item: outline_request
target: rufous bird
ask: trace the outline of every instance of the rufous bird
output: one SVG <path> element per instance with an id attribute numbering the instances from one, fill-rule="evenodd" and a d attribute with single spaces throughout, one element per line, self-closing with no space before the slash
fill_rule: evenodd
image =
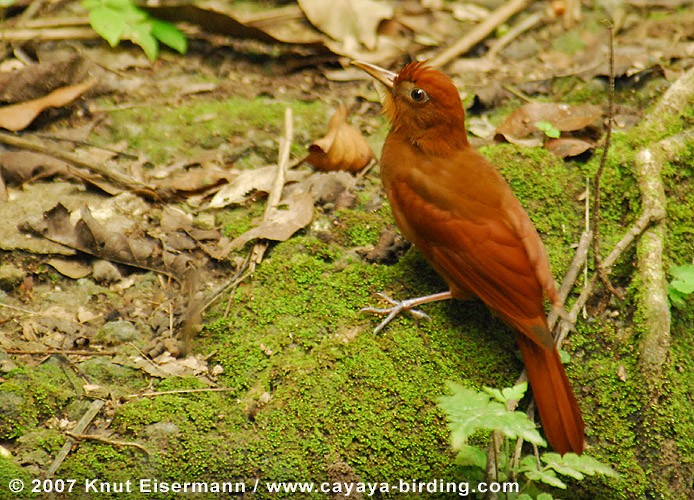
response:
<path id="1" fill-rule="evenodd" d="M 525 210 L 497 169 L 468 142 L 465 126 L 465 112 L 457 89 L 449 77 L 421 62 L 409 63 L 397 74 L 371 64 L 354 61 L 354 65 L 365 71 L 385 87 L 382 97 L 383 110 L 392 125 L 384 144 L 380 165 L 382 181 L 397 225 L 405 237 L 414 244 L 448 284 L 450 291 L 398 303 L 392 308 L 379 312 L 391 312 L 386 322 L 397 312 L 428 302 L 449 298 L 466 299 L 478 297 L 499 317 L 515 331 L 545 434 L 550 445 L 561 454 L 568 452 L 582 453 L 585 447 L 583 419 L 548 326 L 544 305 L 545 296 L 556 308 L 562 305 L 552 277 L 546 252 L 538 233 Z"/>

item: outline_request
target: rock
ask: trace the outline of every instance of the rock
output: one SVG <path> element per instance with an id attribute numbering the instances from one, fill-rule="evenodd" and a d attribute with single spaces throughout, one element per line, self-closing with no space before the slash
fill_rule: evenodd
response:
<path id="1" fill-rule="evenodd" d="M 126 321 L 119 320 L 106 323 L 96 332 L 95 340 L 99 343 L 112 346 L 119 345 L 136 340 L 138 337 L 137 329 L 133 323 Z"/>
<path id="2" fill-rule="evenodd" d="M 100 283 L 112 283 L 120 281 L 122 279 L 122 275 L 116 266 L 111 262 L 104 260 L 97 260 L 93 266 L 93 276 L 94 280 Z"/>
<path id="3" fill-rule="evenodd" d="M 8 291 L 12 290 L 20 284 L 24 278 L 26 272 L 12 264 L 4 264 L 0 266 L 0 289 Z"/>

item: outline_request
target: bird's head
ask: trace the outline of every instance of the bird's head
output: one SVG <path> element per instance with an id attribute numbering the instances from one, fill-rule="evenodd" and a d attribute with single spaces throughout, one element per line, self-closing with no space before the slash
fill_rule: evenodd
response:
<path id="1" fill-rule="evenodd" d="M 443 73 L 426 65 L 426 62 L 415 62 L 407 64 L 400 72 L 395 73 L 369 63 L 354 61 L 352 64 L 360 68 L 379 82 L 385 89 L 381 94 L 383 110 L 391 123 L 394 132 L 403 133 L 414 139 L 435 131 L 445 137 L 462 134 L 462 140 L 466 142 L 464 122 L 465 114 L 458 91 L 450 78 Z"/>

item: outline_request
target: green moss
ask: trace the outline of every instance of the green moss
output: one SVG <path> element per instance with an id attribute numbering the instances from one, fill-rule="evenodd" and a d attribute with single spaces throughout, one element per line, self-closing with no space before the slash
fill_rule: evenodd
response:
<path id="1" fill-rule="evenodd" d="M 344 243 L 348 246 L 359 247 L 377 244 L 379 237 L 387 223 L 387 219 L 384 218 L 384 212 L 380 211 L 371 213 L 366 213 L 362 210 L 351 210 L 347 209 L 341 211 L 335 215 L 337 226 L 336 234 L 338 238 L 343 237 Z"/>
<path id="2" fill-rule="evenodd" d="M 260 203 L 252 203 L 240 207 L 230 208 L 221 211 L 216 214 L 216 224 L 221 226 L 225 235 L 230 238 L 235 238 L 246 232 L 256 226 L 264 213 L 264 206 Z"/>
<path id="3" fill-rule="evenodd" d="M 21 492 L 13 493 L 11 498 L 35 498 L 38 496 L 31 493 L 31 477 L 27 470 L 12 460 L 4 456 L 0 456 L 0 484 L 2 484 L 3 491 L 5 491 L 12 480 L 21 480 L 25 486 Z"/>
<path id="4" fill-rule="evenodd" d="M 27 428 L 33 428 L 40 422 L 51 417 L 59 416 L 62 409 L 74 394 L 72 390 L 72 386 L 58 363 L 52 359 L 30 370 L 22 368 L 16 369 L 5 376 L 5 381 L 0 387 L 0 401 L 4 409 L 0 415 L 0 438 L 5 439 L 11 439 L 21 436 Z"/>
<path id="5" fill-rule="evenodd" d="M 285 109 L 290 106 L 294 114 L 294 127 L 310 137 L 320 137 L 325 124 L 325 106 L 321 101 L 307 102 L 300 101 L 288 102 L 261 97 L 250 100 L 238 97 L 231 97 L 221 100 L 190 100 L 175 108 L 164 106 L 152 106 L 131 108 L 111 112 L 111 132 L 113 141 L 127 140 L 131 149 L 145 153 L 156 164 L 170 162 L 177 158 L 192 158 L 203 150 L 218 148 L 229 141 L 232 145 L 251 142 L 257 137 L 256 152 L 260 151 L 266 159 L 276 156 L 277 142 L 265 137 L 278 137 L 283 129 Z M 295 144 L 297 155 L 303 152 L 302 146 Z"/>

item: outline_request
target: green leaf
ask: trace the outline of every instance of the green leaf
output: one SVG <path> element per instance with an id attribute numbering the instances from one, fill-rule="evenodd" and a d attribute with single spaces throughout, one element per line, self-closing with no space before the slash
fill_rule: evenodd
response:
<path id="1" fill-rule="evenodd" d="M 156 39 L 151 32 L 151 23 L 141 23 L 134 26 L 133 25 L 125 36 L 133 42 L 141 47 L 150 61 L 155 61 L 157 58 L 159 50 L 159 45 Z"/>
<path id="2" fill-rule="evenodd" d="M 448 383 L 447 387 L 451 395 L 439 398 L 438 406 L 446 412 L 451 432 L 451 444 L 454 450 L 459 450 L 466 444 L 469 437 L 478 430 L 492 431 L 497 430 L 506 436 L 513 439 L 520 437 L 529 442 L 546 447 L 546 443 L 541 437 L 534 424 L 528 419 L 526 414 L 521 412 L 511 412 L 506 409 L 505 405 L 497 401 L 491 401 L 489 395 L 485 393 L 466 388 L 458 384 Z"/>
<path id="3" fill-rule="evenodd" d="M 178 30 L 175 26 L 170 23 L 155 19 L 151 19 L 152 31 L 152 35 L 162 43 L 182 54 L 185 54 L 187 50 L 187 40 L 182 32 Z"/>
<path id="4" fill-rule="evenodd" d="M 0 0 L 0 8 L 4 8 L 12 6 L 15 2 L 17 0 Z"/>
<path id="5" fill-rule="evenodd" d="M 561 134 L 560 130 L 557 129 L 554 125 L 547 121 L 539 121 L 534 124 L 537 129 L 545 133 L 546 136 L 552 138 L 559 138 Z"/>
<path id="6" fill-rule="evenodd" d="M 668 287 L 668 293 L 671 303 L 678 307 L 684 307 L 686 303 L 686 296 L 694 292 L 694 265 L 683 265 L 674 267 L 670 270 L 670 274 L 674 277 Z"/>
<path id="7" fill-rule="evenodd" d="M 579 456 L 573 453 L 568 453 L 562 456 L 552 452 L 542 453 L 541 460 L 549 467 L 561 474 L 570 476 L 578 479 L 582 479 L 584 474 L 589 475 L 600 474 L 612 477 L 619 477 L 618 473 L 608 465 L 602 463 L 594 458 L 584 454 Z"/>
<path id="8" fill-rule="evenodd" d="M 569 364 L 571 360 L 571 355 L 566 351 L 560 348 L 558 350 L 560 358 L 562 364 Z"/>
<path id="9" fill-rule="evenodd" d="M 530 481 L 539 481 L 552 486 L 563 489 L 567 489 L 567 485 L 558 478 L 555 471 L 551 469 L 540 469 L 536 459 L 533 455 L 528 455 L 522 459 L 519 465 L 519 472 L 524 474 Z"/>
<path id="10" fill-rule="evenodd" d="M 668 287 L 668 295 L 672 304 L 679 308 L 684 308 L 686 304 L 686 300 L 687 294 L 682 293 L 671 287 Z"/>
<path id="11" fill-rule="evenodd" d="M 487 456 L 485 452 L 474 446 L 462 444 L 455 459 L 456 464 L 466 467 L 476 467 L 483 470 L 486 468 Z"/>
<path id="12" fill-rule="evenodd" d="M 523 382 L 511 388 L 505 388 L 501 390 L 484 386 L 483 390 L 488 394 L 501 403 L 505 404 L 511 401 L 518 401 L 523 398 L 524 395 L 527 390 L 527 383 Z"/>
<path id="13" fill-rule="evenodd" d="M 553 496 L 551 494 L 547 493 L 541 493 L 537 495 L 536 500 L 553 500 Z"/>
<path id="14" fill-rule="evenodd" d="M 107 41 L 111 47 L 116 47 L 122 38 L 126 28 L 126 24 L 120 12 L 107 7 L 100 7 L 91 11 L 88 16 L 90 24 L 96 33 Z"/>

